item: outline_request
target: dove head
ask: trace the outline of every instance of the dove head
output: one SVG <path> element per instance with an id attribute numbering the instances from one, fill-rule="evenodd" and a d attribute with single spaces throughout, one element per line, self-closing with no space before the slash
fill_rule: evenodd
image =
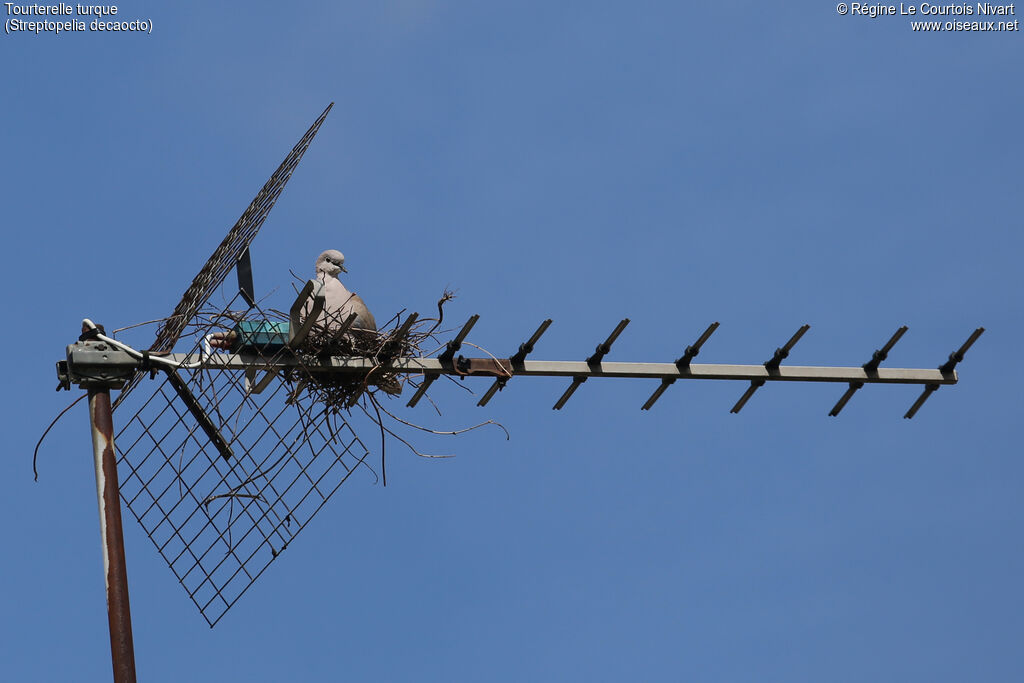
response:
<path id="1" fill-rule="evenodd" d="M 316 259 L 315 268 L 317 273 L 324 272 L 327 276 L 336 277 L 341 272 L 348 272 L 344 267 L 344 256 L 340 251 L 334 250 L 326 250 Z"/>

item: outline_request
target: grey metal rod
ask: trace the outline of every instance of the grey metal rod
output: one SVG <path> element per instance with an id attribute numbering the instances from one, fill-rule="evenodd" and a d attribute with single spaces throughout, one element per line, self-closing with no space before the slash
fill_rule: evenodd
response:
<path id="1" fill-rule="evenodd" d="M 897 329 L 897 330 L 883 347 L 874 352 L 871 359 L 863 367 L 869 371 L 876 370 L 882 361 L 886 360 L 889 353 L 893 347 L 907 331 L 908 327 L 904 325 Z"/>
<path id="2" fill-rule="evenodd" d="M 938 384 L 928 384 L 910 409 L 905 413 L 904 418 L 907 419 L 912 419 L 930 396 L 933 393 L 938 390 L 939 386 Z"/>
<path id="3" fill-rule="evenodd" d="M 860 382 L 851 382 L 849 387 L 845 393 L 841 397 L 830 411 L 828 416 L 837 417 L 842 410 L 852 397 L 864 384 Z"/>
<path id="4" fill-rule="evenodd" d="M 740 380 L 839 382 L 862 381 L 866 383 L 899 384 L 955 384 L 958 380 L 957 372 L 944 373 L 938 369 L 902 368 L 881 368 L 870 374 L 860 367 L 804 366 L 782 366 L 770 372 L 763 365 L 691 364 L 683 370 L 672 363 L 603 362 L 597 367 L 582 361 L 561 361 L 527 360 L 511 371 L 516 376 L 673 378 L 677 379 Z M 365 372 L 377 366 L 371 359 L 348 356 L 336 356 L 325 359 L 318 364 L 303 363 L 295 359 L 280 358 L 279 367 L 295 367 L 303 365 L 311 370 L 333 372 Z M 432 357 L 401 358 L 387 367 L 389 371 L 411 373 L 461 374 L 450 365 Z M 243 370 L 249 368 L 266 369 L 266 359 L 238 354 L 215 354 L 204 359 L 206 370 Z M 184 354 L 171 354 L 164 357 L 174 362 L 195 363 L 201 359 L 196 355 Z M 90 364 L 89 368 L 97 368 L 99 364 Z"/>
<path id="5" fill-rule="evenodd" d="M 949 372 L 953 371 L 956 365 L 963 360 L 965 354 L 986 329 L 983 326 L 976 329 L 959 349 L 950 354 L 949 358 L 939 369 L 944 372 Z"/>
<path id="6" fill-rule="evenodd" d="M 732 408 L 731 407 L 730 413 L 735 414 L 739 413 L 756 391 L 759 388 L 764 385 L 765 381 L 763 378 L 758 380 L 752 380 L 750 385 L 745 392 Z"/>
<path id="7" fill-rule="evenodd" d="M 120 497 L 115 456 L 111 405 L 109 388 L 88 389 L 89 409 L 96 475 L 111 650 L 114 683 L 134 683 L 136 679 L 134 651 L 120 504 Z"/>
<path id="8" fill-rule="evenodd" d="M 698 355 L 703 345 L 707 342 L 711 335 L 716 331 L 720 324 L 716 321 L 709 325 L 704 332 L 695 343 L 686 348 L 683 356 L 676 360 L 676 364 L 680 366 L 685 366 L 690 364 L 693 358 Z"/>
<path id="9" fill-rule="evenodd" d="M 503 388 L 502 378 L 499 378 L 491 385 L 478 402 L 477 405 L 481 407 L 486 405 L 497 392 Z"/>
<path id="10" fill-rule="evenodd" d="M 510 361 L 514 365 L 525 360 L 526 356 L 533 352 L 534 347 L 541 337 L 552 323 L 552 319 L 545 319 L 538 327 L 532 336 L 525 343 L 521 344 L 516 354 L 510 357 Z"/>
<path id="11" fill-rule="evenodd" d="M 480 317 L 478 314 L 473 314 L 467 321 L 453 340 L 449 341 L 446 346 L 445 351 L 438 356 L 439 360 L 449 362 L 453 360 L 455 354 L 461 347 L 461 345 Z"/>
<path id="12" fill-rule="evenodd" d="M 439 376 L 439 374 L 435 373 L 433 374 L 429 374 L 425 376 L 417 390 L 412 397 L 407 403 L 407 407 L 415 407 L 419 401 L 426 392 L 429 387 Z"/>
<path id="13" fill-rule="evenodd" d="M 553 406 L 553 410 L 561 410 L 569 399 L 575 392 L 587 379 L 587 377 L 575 377 L 569 386 L 556 402 Z"/>
<path id="14" fill-rule="evenodd" d="M 774 353 L 772 358 L 764 363 L 765 367 L 773 370 L 778 368 L 783 360 L 787 358 L 790 352 L 795 345 L 810 328 L 810 324 L 805 324 L 798 329 L 786 343 L 783 347 L 777 348 Z"/>
<path id="15" fill-rule="evenodd" d="M 621 320 L 616 327 L 610 334 L 605 341 L 597 346 L 594 354 L 587 358 L 587 362 L 591 364 L 598 364 L 602 362 L 603 357 L 609 353 L 612 345 L 625 328 L 630 323 L 630 319 L 626 318 Z"/>
<path id="16" fill-rule="evenodd" d="M 640 410 L 650 410 L 654 404 L 667 389 L 670 385 L 676 381 L 675 379 L 663 379 L 662 382 L 654 392 L 642 406 Z"/>

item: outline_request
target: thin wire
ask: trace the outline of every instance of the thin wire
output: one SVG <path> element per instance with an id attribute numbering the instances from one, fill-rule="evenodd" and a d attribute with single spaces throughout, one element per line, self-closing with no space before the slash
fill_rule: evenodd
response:
<path id="1" fill-rule="evenodd" d="M 119 331 L 120 332 L 132 329 L 151 324 L 164 322 L 168 318 L 160 318 L 151 320 L 130 325 L 116 329 L 111 332 L 112 335 L 116 335 Z"/>
<path id="2" fill-rule="evenodd" d="M 457 430 L 443 431 L 431 429 L 405 420 L 392 413 L 382 406 L 380 406 L 380 410 L 384 411 L 388 416 L 397 421 L 410 427 L 423 431 L 437 435 L 457 435 L 478 429 L 487 425 L 495 425 L 504 431 L 507 440 L 510 440 L 510 435 L 507 429 L 500 423 L 494 420 L 489 420 L 470 427 Z M 374 398 L 370 397 L 372 401 L 377 402 Z"/>
<path id="3" fill-rule="evenodd" d="M 80 396 L 58 414 L 43 433 L 36 445 L 34 450 L 32 463 L 34 476 L 34 481 L 38 482 L 37 458 L 40 447 L 47 435 L 59 420 L 72 408 L 88 395 L 87 393 Z"/>
<path id="4" fill-rule="evenodd" d="M 386 486 L 385 450 L 385 439 L 383 422 L 380 413 L 379 406 L 371 394 L 370 400 L 375 409 L 377 417 L 377 423 L 381 430 L 381 460 L 382 478 L 383 486 Z M 366 412 L 364 407 L 363 410 Z"/>

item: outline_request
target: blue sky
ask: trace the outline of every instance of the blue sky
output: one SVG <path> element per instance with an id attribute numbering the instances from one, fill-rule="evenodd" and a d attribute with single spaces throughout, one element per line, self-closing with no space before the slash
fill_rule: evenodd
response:
<path id="1" fill-rule="evenodd" d="M 911 328 L 886 363 L 894 367 L 936 367 L 979 325 L 988 329 L 960 367 L 962 384 L 940 390 L 911 422 L 900 418 L 918 393 L 910 387 L 866 387 L 836 419 L 826 416 L 842 386 L 765 386 L 738 416 L 727 411 L 746 387 L 735 383 L 676 383 L 649 413 L 638 410 L 655 385 L 640 381 L 591 380 L 560 413 L 550 410 L 565 381 L 516 379 L 486 407 L 445 382 L 430 390 L 445 416 L 430 419 L 426 403 L 400 414 L 446 427 L 499 419 L 513 438 L 488 430 L 423 445 L 459 454 L 442 462 L 390 450 L 387 488 L 349 481 L 214 630 L 209 629 L 133 519 L 125 523 L 138 672 L 146 680 L 1019 681 L 1024 631 L 1021 388 L 1022 286 L 1020 33 L 914 33 L 906 18 L 839 16 L 832 4 L 515 3 L 404 2 L 249 4 L 243 9 L 190 2 L 120 5 L 119 17 L 152 19 L 153 34 L 4 35 L 0 41 L 5 93 L 0 111 L 7 262 L 2 274 L 13 351 L 4 401 L 10 442 L 0 472 L 5 533 L 0 651 L 6 680 L 105 680 L 110 667 L 92 464 L 85 406 L 72 410 L 42 447 L 39 483 L 31 482 L 31 451 L 43 427 L 73 396 L 53 393 L 55 365 L 85 316 L 114 328 L 168 314 L 203 261 L 311 121 L 332 100 L 335 107 L 252 247 L 257 291 L 268 295 L 330 247 L 346 252 L 349 284 L 383 320 L 402 308 L 427 312 L 445 285 L 458 291 L 451 316 L 482 315 L 469 340 L 505 356 L 548 317 L 555 319 L 534 357 L 582 360 L 622 317 L 632 318 L 608 360 L 671 361 L 713 320 L 723 324 L 699 357 L 704 362 L 761 363 L 804 322 L 813 325 L 787 362 L 859 366 L 903 323 Z"/>

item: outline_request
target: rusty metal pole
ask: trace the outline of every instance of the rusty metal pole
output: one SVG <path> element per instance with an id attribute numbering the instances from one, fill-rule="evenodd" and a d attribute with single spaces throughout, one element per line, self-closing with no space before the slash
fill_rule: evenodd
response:
<path id="1" fill-rule="evenodd" d="M 121 515 L 120 498 L 115 455 L 110 390 L 106 387 L 90 387 L 88 391 L 89 407 L 96 475 L 111 649 L 114 683 L 134 683 L 136 679 L 134 653 Z"/>

